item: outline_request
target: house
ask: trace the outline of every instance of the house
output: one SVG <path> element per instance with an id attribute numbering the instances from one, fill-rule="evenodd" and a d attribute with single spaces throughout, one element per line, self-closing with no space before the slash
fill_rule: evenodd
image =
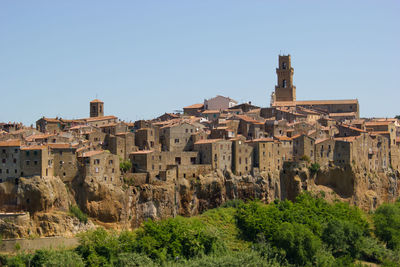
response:
<path id="1" fill-rule="evenodd" d="M 238 104 L 238 102 L 228 97 L 217 95 L 216 97 L 205 100 L 204 101 L 204 109 L 207 110 L 220 110 L 220 111 L 228 109 Z"/>

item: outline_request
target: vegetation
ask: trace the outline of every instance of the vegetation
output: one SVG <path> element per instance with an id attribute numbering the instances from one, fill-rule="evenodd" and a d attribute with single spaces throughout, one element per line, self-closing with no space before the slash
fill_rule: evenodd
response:
<path id="1" fill-rule="evenodd" d="M 120 168 L 121 172 L 125 173 L 130 170 L 131 170 L 132 166 L 132 163 L 128 160 L 124 160 L 120 159 Z"/>
<path id="2" fill-rule="evenodd" d="M 310 162 L 311 161 L 309 156 L 307 155 L 303 155 L 300 159 L 303 161 Z"/>
<path id="3" fill-rule="evenodd" d="M 84 222 L 86 224 L 88 220 L 88 215 L 81 211 L 79 207 L 75 205 L 71 205 L 69 211 L 72 216 L 74 216 L 80 220 L 78 221 Z"/>
<path id="4" fill-rule="evenodd" d="M 227 202 L 222 207 L 208 211 L 201 215 L 190 218 L 177 217 L 156 222 L 149 220 L 140 228 L 135 231 L 124 231 L 118 234 L 99 228 L 79 235 L 80 244 L 76 249 L 59 251 L 47 250 L 38 250 L 33 255 L 21 254 L 3 259 L 1 263 L 10 266 L 170 266 L 356 266 L 361 261 L 371 262 L 386 266 L 399 266 L 400 203 L 383 205 L 373 214 L 366 214 L 359 209 L 342 202 L 328 203 L 320 197 L 302 193 L 295 201 L 276 201 L 270 204 L 264 204 L 258 201 L 245 202 L 238 200 Z"/>
<path id="5" fill-rule="evenodd" d="M 320 166 L 319 163 L 312 163 L 309 168 L 309 169 L 312 174 L 316 173 L 320 170 Z"/>

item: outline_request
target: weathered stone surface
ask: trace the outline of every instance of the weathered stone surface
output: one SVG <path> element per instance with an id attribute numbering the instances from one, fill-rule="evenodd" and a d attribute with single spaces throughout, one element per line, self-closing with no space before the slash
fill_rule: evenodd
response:
<path id="1" fill-rule="evenodd" d="M 33 234 L 41 236 L 70 235 L 95 226 L 91 223 L 86 225 L 81 223 L 66 212 L 70 204 L 77 204 L 97 223 L 111 227 L 122 229 L 138 227 L 143 222 L 149 219 L 157 220 L 177 216 L 175 215 L 191 216 L 201 213 L 208 209 L 217 207 L 229 200 L 236 199 L 259 199 L 265 202 L 270 202 L 276 199 L 293 199 L 304 190 L 323 194 L 327 200 L 339 199 L 358 206 L 365 210 L 372 210 L 382 203 L 394 201 L 399 195 L 400 186 L 398 172 L 377 173 L 367 172 L 356 166 L 349 166 L 345 168 L 332 167 L 320 170 L 316 173 L 311 173 L 306 162 L 284 164 L 283 170 L 272 172 L 256 172 L 252 175 L 235 176 L 230 172 L 213 172 L 193 178 L 162 181 L 156 179 L 149 184 L 144 184 L 133 186 L 121 185 L 115 185 L 99 181 L 94 182 L 88 177 L 83 180 L 76 179 L 68 188 L 57 178 L 44 178 L 22 179 L 18 185 L 0 184 L 0 207 L 12 207 L 12 202 L 16 195 L 20 202 L 18 208 L 30 212 L 30 220 L 24 225 L 0 220 L 0 232 L 7 237 L 25 237 Z M 30 203 L 25 203 L 28 198 Z"/>

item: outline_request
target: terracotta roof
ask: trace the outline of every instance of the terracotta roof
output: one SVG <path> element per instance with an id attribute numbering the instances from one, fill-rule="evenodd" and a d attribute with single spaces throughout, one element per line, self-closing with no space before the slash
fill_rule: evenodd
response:
<path id="1" fill-rule="evenodd" d="M 295 139 L 302 136 L 302 134 L 299 134 L 292 136 L 291 139 Z"/>
<path id="2" fill-rule="evenodd" d="M 104 103 L 104 102 L 98 99 L 95 99 L 90 102 L 91 103 Z"/>
<path id="3" fill-rule="evenodd" d="M 249 141 L 253 142 L 271 142 L 275 141 L 271 138 L 260 138 L 251 140 Z"/>
<path id="4" fill-rule="evenodd" d="M 117 123 L 110 123 L 108 124 L 107 124 L 99 126 L 99 128 L 112 127 L 117 126 Z"/>
<path id="5" fill-rule="evenodd" d="M 369 132 L 371 136 L 372 135 L 387 135 L 391 133 L 388 131 L 372 131 L 374 132 Z"/>
<path id="6" fill-rule="evenodd" d="M 207 144 L 214 143 L 218 141 L 220 141 L 223 139 L 203 139 L 205 140 L 200 140 L 194 143 L 197 144 Z"/>
<path id="7" fill-rule="evenodd" d="M 327 138 L 323 138 L 325 139 L 317 139 L 315 142 L 315 144 L 318 144 L 324 142 L 331 139 Z"/>
<path id="8" fill-rule="evenodd" d="M 351 125 L 347 125 L 343 124 L 341 125 L 337 125 L 340 126 L 351 129 L 352 130 L 365 133 L 366 131 L 360 129 L 352 126 Z"/>
<path id="9" fill-rule="evenodd" d="M 367 121 L 369 122 L 365 122 L 365 126 L 382 126 L 389 125 L 393 123 L 393 121 Z"/>
<path id="10" fill-rule="evenodd" d="M 246 115 L 236 115 L 234 116 L 244 121 L 254 123 L 259 123 L 259 121 L 255 120 L 252 118 Z"/>
<path id="11" fill-rule="evenodd" d="M 296 101 L 278 101 L 273 104 L 273 106 L 287 106 L 306 105 L 320 105 L 339 104 L 358 104 L 358 100 L 356 99 L 348 99 L 346 100 L 316 100 Z"/>
<path id="12" fill-rule="evenodd" d="M 182 109 L 202 109 L 204 106 L 204 104 L 192 104 L 194 105 L 187 106 Z"/>
<path id="13" fill-rule="evenodd" d="M 93 150 L 95 151 L 91 151 L 83 153 L 81 157 L 92 157 L 92 156 L 100 154 L 104 152 L 104 150 Z"/>
<path id="14" fill-rule="evenodd" d="M 285 136 L 274 136 L 274 138 L 280 141 L 291 141 L 292 139 L 292 138 Z"/>
<path id="15" fill-rule="evenodd" d="M 147 154 L 155 152 L 152 150 L 140 150 L 138 151 L 129 153 L 132 154 L 136 155 L 143 154 Z"/>
<path id="16" fill-rule="evenodd" d="M 334 140 L 339 141 L 353 142 L 355 140 L 360 136 L 350 136 L 348 137 L 335 137 Z"/>
<path id="17" fill-rule="evenodd" d="M 345 116 L 347 117 L 352 116 L 356 117 L 356 112 L 349 112 L 345 113 L 329 113 L 329 116 L 332 117 L 340 117 Z"/>
<path id="18" fill-rule="evenodd" d="M 42 150 L 46 148 L 48 146 L 40 145 L 32 145 L 34 146 L 29 146 L 21 147 L 21 150 Z"/>
<path id="19" fill-rule="evenodd" d="M 0 142 L 0 147 L 16 147 L 21 146 L 21 141 L 19 140 L 10 140 L 8 141 L 4 141 Z"/>
<path id="20" fill-rule="evenodd" d="M 67 149 L 72 148 L 70 144 L 66 143 L 52 143 L 47 145 L 49 146 L 49 147 L 53 149 Z"/>
<path id="21" fill-rule="evenodd" d="M 61 122 L 60 119 L 56 118 L 47 118 L 43 117 L 42 119 L 46 121 L 47 122 L 52 122 L 57 123 Z"/>
<path id="22" fill-rule="evenodd" d="M 201 113 L 203 114 L 213 114 L 220 113 L 220 111 L 218 110 L 206 110 Z"/>
<path id="23" fill-rule="evenodd" d="M 113 116 L 102 116 L 100 117 L 96 117 L 88 118 L 84 119 L 88 122 L 97 121 L 112 119 L 117 119 L 117 117 Z"/>

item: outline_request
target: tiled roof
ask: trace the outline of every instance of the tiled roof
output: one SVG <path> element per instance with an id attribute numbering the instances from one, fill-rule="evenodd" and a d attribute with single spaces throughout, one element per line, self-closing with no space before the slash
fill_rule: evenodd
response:
<path id="1" fill-rule="evenodd" d="M 49 146 L 49 147 L 53 149 L 67 149 L 72 148 L 70 144 L 66 143 L 52 143 L 47 145 Z"/>
<path id="2" fill-rule="evenodd" d="M 223 140 L 221 139 L 203 139 L 205 140 L 200 140 L 194 143 L 197 144 L 208 144 L 217 142 Z"/>
<path id="3" fill-rule="evenodd" d="M 325 139 L 317 139 L 315 142 L 315 144 L 318 144 L 324 142 L 331 139 L 327 138 L 323 138 Z"/>
<path id="4" fill-rule="evenodd" d="M 91 151 L 83 153 L 81 157 L 92 157 L 92 156 L 100 154 L 104 152 L 104 150 L 93 150 L 95 151 Z"/>
<path id="5" fill-rule="evenodd" d="M 182 109 L 202 109 L 204 106 L 204 104 L 192 104 L 194 105 L 187 106 Z"/>
<path id="6" fill-rule="evenodd" d="M 341 117 L 343 116 L 348 117 L 352 116 L 356 117 L 356 112 L 346 112 L 342 113 L 329 113 L 329 116 L 332 117 Z"/>
<path id="7" fill-rule="evenodd" d="M 21 141 L 19 140 L 10 140 L 8 141 L 4 141 L 0 142 L 0 147 L 16 147 L 21 146 Z"/>
<path id="8" fill-rule="evenodd" d="M 29 146 L 21 147 L 21 150 L 42 150 L 46 148 L 47 148 L 47 146 L 41 145 L 31 145 L 33 146 Z"/>
<path id="9" fill-rule="evenodd" d="M 88 122 L 99 121 L 113 119 L 117 119 L 117 117 L 113 116 L 103 116 L 99 117 L 95 117 L 89 118 L 84 119 Z"/>
<path id="10" fill-rule="evenodd" d="M 365 122 L 365 126 L 382 126 L 389 125 L 393 123 L 393 121 L 367 121 L 369 122 Z"/>
<path id="11" fill-rule="evenodd" d="M 98 99 L 95 99 L 90 102 L 91 103 L 104 103 L 104 102 Z"/>
<path id="12" fill-rule="evenodd" d="M 138 155 L 143 154 L 147 154 L 155 152 L 152 150 L 140 150 L 138 151 L 129 153 L 131 154 Z"/>
<path id="13" fill-rule="evenodd" d="M 275 106 L 287 106 L 306 105 L 320 105 L 339 104 L 358 104 L 358 100 L 356 99 L 349 99 L 347 100 L 316 100 L 296 101 L 277 101 L 272 105 Z"/>
<path id="14" fill-rule="evenodd" d="M 293 139 L 291 137 L 283 136 L 274 136 L 274 138 L 280 141 L 290 141 Z"/>
<path id="15" fill-rule="evenodd" d="M 203 114 L 213 114 L 220 113 L 220 111 L 218 110 L 206 110 L 201 113 Z"/>
<path id="16" fill-rule="evenodd" d="M 260 138 L 251 140 L 249 141 L 253 142 L 271 142 L 275 141 L 271 138 Z"/>

